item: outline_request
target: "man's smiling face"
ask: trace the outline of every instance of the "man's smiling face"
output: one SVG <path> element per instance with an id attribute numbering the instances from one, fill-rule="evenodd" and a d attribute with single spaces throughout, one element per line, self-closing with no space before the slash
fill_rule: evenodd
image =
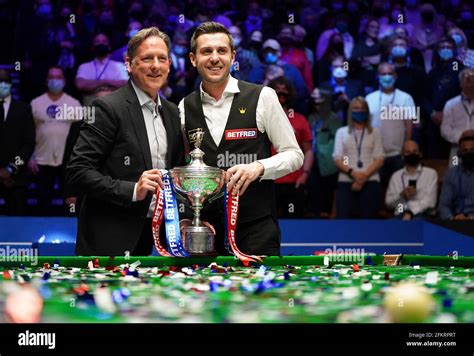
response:
<path id="1" fill-rule="evenodd" d="M 228 76 L 232 65 L 235 59 L 235 51 L 231 51 L 230 39 L 228 35 L 224 33 L 213 33 L 209 34 L 204 34 L 199 36 L 196 41 L 196 53 L 191 53 L 190 58 L 193 65 L 198 71 L 202 78 L 203 82 L 213 83 L 215 84 L 224 82 Z"/>
<path id="2" fill-rule="evenodd" d="M 156 94 L 166 83 L 170 68 L 171 63 L 168 53 L 168 49 L 165 42 L 159 37 L 153 36 L 145 39 L 137 49 L 134 57 L 125 59 L 128 63 L 128 71 L 135 84 L 148 94 L 151 98 L 155 99 Z"/>

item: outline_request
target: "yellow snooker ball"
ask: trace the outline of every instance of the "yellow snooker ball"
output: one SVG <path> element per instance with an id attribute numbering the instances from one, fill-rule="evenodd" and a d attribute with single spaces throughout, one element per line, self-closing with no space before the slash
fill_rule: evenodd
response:
<path id="1" fill-rule="evenodd" d="M 384 306 L 392 322 L 403 323 L 417 323 L 424 322 L 430 315 L 434 307 L 434 299 L 426 288 L 415 283 L 411 282 L 401 282 L 389 290 L 386 294 L 384 300 Z"/>

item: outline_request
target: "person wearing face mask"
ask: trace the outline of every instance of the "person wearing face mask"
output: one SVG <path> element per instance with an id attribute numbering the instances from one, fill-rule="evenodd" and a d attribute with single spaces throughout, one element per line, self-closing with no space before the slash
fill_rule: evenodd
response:
<path id="1" fill-rule="evenodd" d="M 75 82 L 77 88 L 83 96 L 82 104 L 87 105 L 102 91 L 109 92 L 121 87 L 126 83 L 128 76 L 124 63 L 115 61 L 110 58 L 110 45 L 108 37 L 104 34 L 97 34 L 93 41 L 94 60 L 81 64 L 77 70 Z"/>
<path id="2" fill-rule="evenodd" d="M 397 76 L 395 86 L 399 89 L 410 94 L 413 98 L 416 105 L 420 107 L 422 98 L 424 95 L 424 83 L 426 76 L 423 68 L 411 62 L 411 58 L 410 56 L 411 50 L 408 46 L 407 40 L 403 38 L 394 38 L 391 43 L 390 50 L 389 62 L 395 65 Z"/>
<path id="3" fill-rule="evenodd" d="M 35 144 L 35 128 L 30 106 L 25 103 L 19 101 L 13 100 L 11 93 L 12 87 L 12 80 L 9 72 L 0 68 L 0 197 L 5 200 L 5 210 L 2 214 L 11 215 L 25 215 L 27 211 L 26 206 L 26 189 L 28 182 L 26 169 L 26 165 L 33 152 Z"/>
<path id="4" fill-rule="evenodd" d="M 384 153 L 380 134 L 377 128 L 372 128 L 368 103 L 363 97 L 356 97 L 351 101 L 348 111 L 347 126 L 337 129 L 333 157 L 334 161 L 339 171 L 336 199 L 336 218 L 341 219 L 350 219 L 357 207 L 361 218 L 366 219 L 375 218 L 378 206 L 380 187 L 380 177 L 378 172 L 384 161 Z"/>
<path id="5" fill-rule="evenodd" d="M 346 118 L 347 110 L 350 100 L 356 97 L 364 94 L 364 87 L 361 81 L 348 78 L 348 71 L 344 68 L 347 64 L 343 57 L 336 57 L 331 64 L 331 79 L 320 84 L 321 89 L 331 92 L 332 96 L 331 102 L 332 108 L 339 118 L 341 122 L 344 122 Z"/>
<path id="6" fill-rule="evenodd" d="M 296 140 L 304 155 L 303 166 L 298 170 L 282 177 L 276 180 L 276 197 L 278 213 L 279 217 L 292 218 L 303 218 L 305 211 L 305 204 L 306 188 L 313 164 L 313 156 L 312 143 L 313 139 L 311 129 L 306 118 L 293 110 L 293 104 L 295 97 L 295 91 L 291 83 L 284 77 L 278 77 L 270 82 L 268 86 L 275 90 L 282 107 L 285 111 L 295 134 Z M 272 149 L 272 154 L 276 154 L 276 150 Z"/>
<path id="7" fill-rule="evenodd" d="M 314 161 L 311 174 L 308 183 L 308 192 L 310 199 L 311 210 L 315 217 L 323 217 L 327 218 L 331 216 L 333 209 L 333 201 L 334 195 L 337 185 L 337 176 L 338 170 L 334 163 L 332 156 L 334 149 L 334 143 L 336 132 L 342 125 L 337 115 L 331 109 L 331 104 L 332 92 L 320 88 L 315 88 L 311 94 L 312 104 L 312 109 L 308 119 L 313 135 L 313 149 Z"/>
<path id="8" fill-rule="evenodd" d="M 457 54 L 457 58 L 467 67 L 474 68 L 474 50 L 467 47 L 468 42 L 465 34 L 463 30 L 457 27 L 452 27 L 448 32 L 448 36 L 452 38 L 456 45 L 455 49 Z"/>
<path id="9" fill-rule="evenodd" d="M 441 39 L 437 46 L 437 52 L 432 70 L 428 74 L 425 84 L 425 107 L 424 111 L 430 114 L 430 119 L 427 124 L 427 134 L 428 146 L 425 152 L 428 157 L 438 159 L 447 159 L 449 156 L 450 144 L 442 138 L 440 131 L 440 126 L 443 120 L 443 112 L 446 102 L 462 93 L 459 82 L 459 73 L 464 69 L 464 65 L 454 58 L 454 50 L 455 46 L 454 41 L 450 38 L 446 37 Z"/>
<path id="10" fill-rule="evenodd" d="M 470 220 L 474 219 L 474 130 L 466 130 L 460 137 L 458 144 L 459 149 L 457 154 L 459 161 L 457 165 L 449 168 L 444 176 L 439 205 L 440 218 L 444 220 Z"/>
<path id="11" fill-rule="evenodd" d="M 230 26 L 229 30 L 234 40 L 234 44 L 236 48 L 236 62 L 237 64 L 232 67 L 231 72 L 232 75 L 241 80 L 247 80 L 251 69 L 262 65 L 258 57 L 257 53 L 244 47 L 242 33 L 239 27 L 235 26 Z"/>
<path id="12" fill-rule="evenodd" d="M 404 168 L 394 172 L 390 179 L 389 185 L 385 197 L 385 203 L 387 207 L 394 209 L 394 215 L 403 220 L 420 219 L 426 217 L 431 216 L 436 205 L 438 190 L 438 176 L 436 171 L 432 168 L 423 166 L 420 162 L 422 157 L 418 144 L 415 141 L 409 140 L 404 143 L 402 153 L 402 158 L 404 162 Z"/>
<path id="13" fill-rule="evenodd" d="M 142 28 L 142 24 L 139 21 L 133 20 L 131 21 L 130 21 L 126 31 L 125 36 L 127 38 L 127 42 Z M 125 44 L 125 45 L 119 48 L 112 52 L 110 59 L 118 62 L 123 63 L 125 60 L 128 44 Z"/>
<path id="14" fill-rule="evenodd" d="M 380 129 L 385 155 L 385 159 L 384 164 L 380 172 L 382 186 L 386 187 L 389 179 L 392 174 L 403 167 L 403 162 L 400 156 L 404 141 L 412 139 L 413 121 L 419 119 L 413 99 L 411 95 L 395 87 L 397 76 L 394 65 L 389 63 L 384 62 L 379 65 L 378 70 L 379 90 L 372 92 L 366 96 L 372 118 L 372 125 Z"/>
<path id="15" fill-rule="evenodd" d="M 311 65 L 306 55 L 305 51 L 301 48 L 295 47 L 294 42 L 294 31 L 292 27 L 285 25 L 280 31 L 278 38 L 279 42 L 282 46 L 280 59 L 282 62 L 294 65 L 299 71 L 303 77 L 305 81 L 308 91 L 312 91 L 313 87 L 313 81 L 312 76 Z"/>
<path id="16" fill-rule="evenodd" d="M 171 69 L 166 89 L 162 89 L 167 98 L 174 103 L 178 104 L 180 100 L 192 90 L 193 86 L 199 83 L 199 79 L 188 58 L 189 52 L 189 36 L 185 33 L 180 31 L 176 31 L 173 38 L 172 50 L 170 55 L 171 63 Z"/>
<path id="17" fill-rule="evenodd" d="M 296 90 L 295 110 L 304 114 L 307 112 L 307 101 L 309 96 L 309 92 L 307 88 L 304 80 L 301 74 L 295 66 L 291 64 L 285 63 L 280 60 L 281 52 L 281 47 L 278 41 L 274 39 L 267 39 L 262 46 L 262 52 L 261 52 L 263 61 L 260 66 L 253 67 L 250 72 L 248 78 L 249 82 L 260 84 L 264 82 L 265 78 L 265 73 L 268 66 L 273 65 L 278 65 L 283 69 L 284 75 L 294 86 Z"/>
<path id="18" fill-rule="evenodd" d="M 66 163 L 63 159 L 66 142 L 67 137 L 72 123 L 82 119 L 80 112 L 75 108 L 80 108 L 80 103 L 75 99 L 64 92 L 63 90 L 66 84 L 63 70 L 59 67 L 50 67 L 46 80 L 47 92 L 32 100 L 31 106 L 36 129 L 36 143 L 33 155 L 28 162 L 28 167 L 31 173 L 36 176 L 37 189 L 39 201 L 39 211 L 45 215 L 53 215 L 55 212 L 50 200 L 55 196 L 54 185 L 57 178 L 61 192 L 63 188 L 63 170 Z M 71 110 L 71 115 L 66 114 L 69 107 Z"/>
<path id="19" fill-rule="evenodd" d="M 177 106 L 160 96 L 160 91 L 167 81 L 171 63 L 169 56 L 171 48 L 169 36 L 155 27 L 141 29 L 129 42 L 126 60 L 130 79 L 125 86 L 109 94 L 96 99 L 93 103 L 94 116 L 83 122 L 66 170 L 66 179 L 68 186 L 78 192 L 83 198 L 77 224 L 76 255 L 123 256 L 128 251 L 130 255 L 150 255 L 153 247 L 152 218 L 155 205 L 157 187 L 164 188 L 160 170 L 184 165 L 184 148 Z M 160 234 L 162 238 L 164 233 L 164 223 Z"/>
<path id="20" fill-rule="evenodd" d="M 351 58 L 352 53 L 354 46 L 354 40 L 353 36 L 349 32 L 349 19 L 347 15 L 340 15 L 340 13 L 334 23 L 334 27 L 329 29 L 322 32 L 318 39 L 316 47 L 316 54 L 317 60 L 321 60 L 327 51 L 327 50 L 331 43 L 331 39 L 335 33 L 341 34 L 342 39 L 342 43 L 340 46 L 342 47 L 343 53 L 339 53 L 347 58 Z"/>
<path id="21" fill-rule="evenodd" d="M 474 68 L 464 68 L 459 74 L 460 85 L 462 90 L 461 94 L 449 100 L 446 104 L 443 111 L 443 119 L 441 125 L 441 134 L 444 139 L 451 143 L 450 161 L 450 165 L 456 164 L 454 157 L 456 156 L 458 149 L 457 143 L 463 132 L 470 129 L 474 129 Z"/>

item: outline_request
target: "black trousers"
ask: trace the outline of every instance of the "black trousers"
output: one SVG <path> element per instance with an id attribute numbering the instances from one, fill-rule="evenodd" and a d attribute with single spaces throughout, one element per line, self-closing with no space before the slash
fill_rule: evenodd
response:
<path id="1" fill-rule="evenodd" d="M 270 215 L 254 221 L 243 224 L 238 224 L 236 235 L 236 240 L 237 246 L 241 252 L 252 255 L 280 256 L 281 234 L 277 219 Z M 149 255 L 153 252 L 154 242 L 151 227 L 151 223 L 152 219 L 147 218 L 142 231 L 138 242 L 131 254 L 133 256 L 144 256 Z M 213 225 L 216 229 L 216 249 L 219 255 L 230 255 L 225 246 L 224 241 L 226 240 L 224 225 Z M 160 229 L 160 241 L 162 246 L 166 246 L 166 240 L 164 222 L 163 222 Z"/>

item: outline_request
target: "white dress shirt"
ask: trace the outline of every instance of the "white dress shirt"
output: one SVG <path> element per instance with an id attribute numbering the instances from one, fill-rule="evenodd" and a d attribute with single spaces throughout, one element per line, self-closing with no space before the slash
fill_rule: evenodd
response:
<path id="1" fill-rule="evenodd" d="M 436 205 L 438 190 L 438 176 L 436 171 L 431 168 L 419 165 L 414 173 L 410 174 L 407 172 L 406 168 L 400 169 L 392 174 L 386 194 L 385 202 L 388 207 L 397 209 L 399 204 L 403 204 L 404 210 L 408 209 L 415 215 L 423 212 L 430 208 L 434 208 Z M 413 180 L 413 179 L 417 181 L 416 188 L 417 192 L 415 196 L 407 201 L 400 197 L 400 193 L 407 187 L 409 186 L 409 180 Z"/>
<path id="2" fill-rule="evenodd" d="M 258 100 L 256 111 L 256 122 L 258 130 L 263 133 L 267 133 L 269 139 L 275 149 L 279 153 L 266 159 L 257 160 L 264 166 L 264 173 L 261 179 L 276 179 L 286 175 L 300 168 L 303 163 L 303 154 L 296 140 L 293 129 L 287 116 L 280 104 L 277 96 L 274 90 L 268 87 L 263 87 Z M 238 80 L 230 76 L 230 78 L 220 100 L 218 101 L 204 91 L 201 83 L 200 90 L 203 109 L 206 122 L 215 143 L 219 145 L 225 129 L 234 97 L 235 94 L 240 92 L 238 85 Z M 182 99 L 179 106 L 182 127 L 184 128 L 185 124 L 185 118 L 184 99 Z"/>
<path id="3" fill-rule="evenodd" d="M 157 97 L 157 104 L 142 90 L 134 84 L 133 79 L 131 82 L 139 101 L 142 111 L 145 123 L 150 150 L 152 161 L 152 165 L 153 169 L 165 169 L 166 165 L 166 155 L 168 146 L 166 132 L 162 118 L 159 112 L 159 108 L 161 105 L 161 101 L 159 95 Z M 148 212 L 148 217 L 152 216 L 156 200 L 156 196 L 154 193 Z M 136 200 L 137 183 L 136 182 L 134 189 L 132 201 L 135 202 Z"/>
<path id="4" fill-rule="evenodd" d="M 451 150 L 450 165 L 453 163 L 452 157 L 457 156 L 458 142 L 463 132 L 470 129 L 474 129 L 474 100 L 470 100 L 462 95 L 459 95 L 446 102 L 443 112 L 443 119 L 441 125 L 441 133 L 442 137 L 452 144 Z"/>
<path id="5" fill-rule="evenodd" d="M 400 154 L 405 140 L 405 130 L 406 120 L 416 120 L 416 108 L 412 97 L 407 93 L 396 88 L 393 93 L 387 94 L 379 90 L 373 92 L 367 95 L 366 98 L 372 118 L 372 126 L 380 130 L 383 145 L 386 157 L 392 157 Z M 402 119 L 382 119 L 380 115 L 382 108 L 393 115 L 386 115 L 394 118 L 398 117 Z M 396 115 L 392 111 L 396 111 L 400 114 Z M 411 116 L 413 113 L 413 117 L 405 117 L 407 114 Z M 412 108 L 408 110 L 402 108 Z M 402 109 L 407 111 L 402 111 Z"/>
<path id="6" fill-rule="evenodd" d="M 5 123 L 7 117 L 11 102 L 12 98 L 11 95 L 9 95 L 4 98 L 3 99 L 4 115 L 5 115 L 3 119 Z"/>
<path id="7" fill-rule="evenodd" d="M 372 164 L 374 160 L 380 159 L 384 158 L 384 154 L 379 130 L 374 127 L 371 133 L 366 129 L 362 140 L 362 129 L 353 129 L 350 134 L 348 125 L 340 128 L 336 131 L 335 144 L 333 154 L 333 160 L 341 160 L 347 164 L 347 166 L 355 171 L 366 171 L 368 167 Z M 338 180 L 339 182 L 352 183 L 353 179 L 345 173 L 339 171 Z M 369 177 L 369 181 L 380 181 L 379 173 L 378 172 Z M 362 162 L 363 166 L 359 168 L 357 164 L 359 160 Z M 360 156 L 359 158 L 358 144 L 360 147 Z"/>

